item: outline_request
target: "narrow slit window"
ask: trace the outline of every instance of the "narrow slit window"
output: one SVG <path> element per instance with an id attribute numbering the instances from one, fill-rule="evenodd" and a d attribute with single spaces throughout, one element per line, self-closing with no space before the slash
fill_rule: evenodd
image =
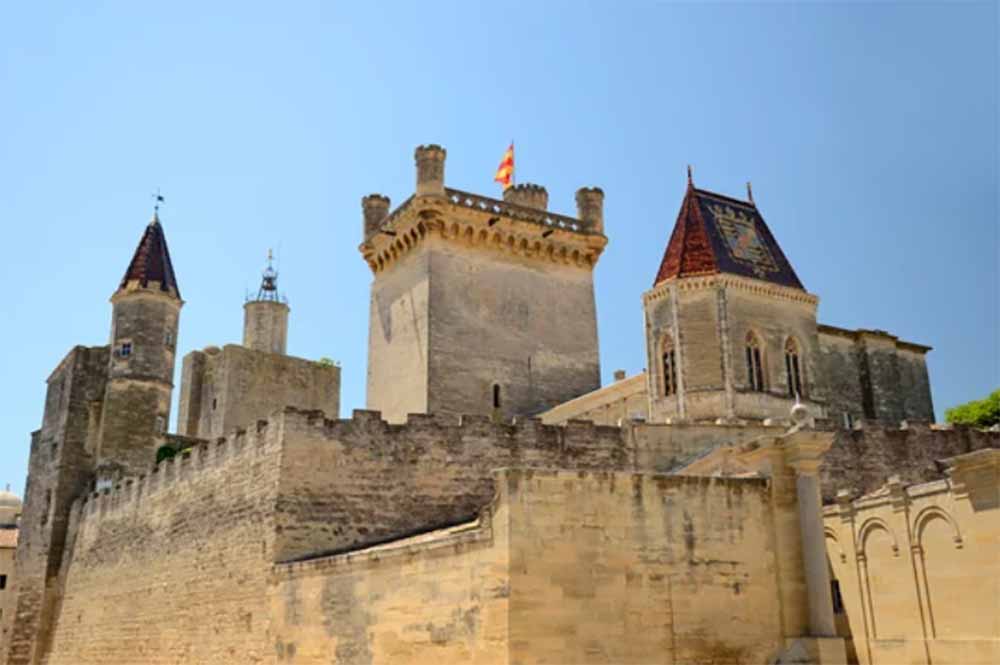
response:
<path id="1" fill-rule="evenodd" d="M 667 338 L 663 345 L 662 363 L 664 396 L 669 396 L 677 393 L 678 389 L 677 380 L 676 353 L 671 339 Z"/>
<path id="2" fill-rule="evenodd" d="M 760 342 L 756 335 L 752 332 L 747 336 L 746 347 L 746 359 L 748 383 L 751 390 L 758 392 L 764 392 L 764 377 L 761 346 Z"/>
<path id="3" fill-rule="evenodd" d="M 786 341 L 785 348 L 785 360 L 786 376 L 789 396 L 794 397 L 803 395 L 802 386 L 799 348 L 794 339 L 790 338 Z"/>
<path id="4" fill-rule="evenodd" d="M 499 384 L 493 384 L 492 393 L 493 408 L 498 410 L 501 406 L 500 389 Z"/>

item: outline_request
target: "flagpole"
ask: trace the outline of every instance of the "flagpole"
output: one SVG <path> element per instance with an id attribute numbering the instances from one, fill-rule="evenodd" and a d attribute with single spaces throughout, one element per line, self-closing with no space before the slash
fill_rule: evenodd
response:
<path id="1" fill-rule="evenodd" d="M 516 158 L 512 164 L 511 175 L 511 187 L 516 186 Z M 511 143 L 511 147 L 512 159 L 514 156 L 514 141 L 512 138 Z"/>

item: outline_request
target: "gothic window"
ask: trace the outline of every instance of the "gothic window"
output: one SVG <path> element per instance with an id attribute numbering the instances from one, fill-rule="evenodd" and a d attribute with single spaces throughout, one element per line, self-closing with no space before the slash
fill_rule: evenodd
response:
<path id="1" fill-rule="evenodd" d="M 676 353 L 672 340 L 669 337 L 664 340 L 662 351 L 662 360 L 664 396 L 669 396 L 677 393 L 678 388 L 677 383 L 677 376 Z"/>
<path id="2" fill-rule="evenodd" d="M 746 360 L 748 384 L 753 391 L 762 392 L 765 390 L 761 343 L 756 335 L 752 331 L 747 335 L 746 344 Z"/>
<path id="3" fill-rule="evenodd" d="M 795 397 L 803 395 L 802 386 L 800 360 L 799 346 L 793 338 L 789 338 L 785 344 L 784 352 L 787 383 L 789 396 Z"/>

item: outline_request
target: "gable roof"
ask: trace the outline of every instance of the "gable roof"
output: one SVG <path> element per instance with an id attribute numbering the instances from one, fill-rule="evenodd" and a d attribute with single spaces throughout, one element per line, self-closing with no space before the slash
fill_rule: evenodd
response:
<path id="1" fill-rule="evenodd" d="M 142 287 L 147 287 L 150 281 L 159 282 L 160 291 L 172 292 L 179 299 L 180 294 L 165 237 L 157 215 L 155 213 L 139 242 L 132 259 L 121 281 L 119 289 L 124 289 L 129 282 L 138 281 Z"/>
<path id="2" fill-rule="evenodd" d="M 805 290 L 796 274 L 752 201 L 743 201 L 695 187 L 690 182 L 653 286 L 671 278 L 724 273 L 733 274 Z"/>

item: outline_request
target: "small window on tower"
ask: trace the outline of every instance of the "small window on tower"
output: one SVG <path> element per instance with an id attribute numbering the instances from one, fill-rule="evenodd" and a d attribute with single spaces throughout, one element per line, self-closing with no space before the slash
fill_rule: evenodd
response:
<path id="1" fill-rule="evenodd" d="M 498 384 L 494 384 L 492 389 L 493 399 L 493 409 L 499 409 L 501 405 L 500 396 L 500 387 Z"/>
<path id="2" fill-rule="evenodd" d="M 674 394 L 678 391 L 676 360 L 676 354 L 672 340 L 668 337 L 664 342 L 662 360 L 664 396 L 669 396 Z"/>
<path id="3" fill-rule="evenodd" d="M 6 588 L 7 580 L 7 575 L 0 575 L 0 590 L 2 590 Z"/>
<path id="4" fill-rule="evenodd" d="M 165 419 L 161 416 L 157 416 L 155 420 L 155 433 L 163 433 L 165 429 Z"/>
<path id="5" fill-rule="evenodd" d="M 745 348 L 748 384 L 751 390 L 757 392 L 761 392 L 765 391 L 763 364 L 761 344 L 757 336 L 752 331 L 747 335 Z"/>
<path id="6" fill-rule="evenodd" d="M 164 341 L 165 345 L 169 347 L 173 345 L 173 333 L 171 329 L 166 329 L 164 337 Z"/>
<path id="7" fill-rule="evenodd" d="M 132 350 L 132 346 L 131 342 L 125 342 L 120 345 L 119 354 L 120 357 L 125 358 L 130 357 Z"/>

